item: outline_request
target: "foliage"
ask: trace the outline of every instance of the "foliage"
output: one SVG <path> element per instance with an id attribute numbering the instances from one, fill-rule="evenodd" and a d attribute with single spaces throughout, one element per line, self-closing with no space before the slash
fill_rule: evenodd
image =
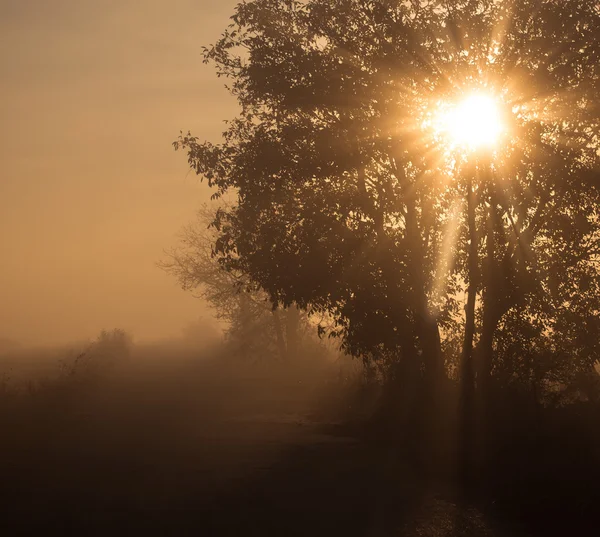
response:
<path id="1" fill-rule="evenodd" d="M 90 343 L 73 357 L 64 359 L 61 363 L 62 379 L 73 379 L 81 381 L 96 381 L 116 365 L 129 357 L 133 343 L 130 335 L 121 329 L 102 330 L 96 339 Z"/>
<path id="2" fill-rule="evenodd" d="M 105 390 L 109 379 L 114 377 L 116 369 L 127 361 L 131 354 L 133 347 L 132 339 L 124 330 L 114 329 L 109 331 L 103 329 L 96 338 L 83 347 L 79 346 L 66 349 L 61 348 L 32 351 L 32 355 L 25 354 L 19 357 L 25 362 L 40 359 L 35 368 L 43 371 L 34 375 L 26 367 L 20 372 L 17 360 L 14 371 L 0 373 L 0 395 L 4 412 L 0 418 L 10 415 L 14 408 L 34 407 L 41 412 L 67 409 L 77 411 L 73 404 L 79 404 L 81 399 L 101 390 Z M 57 361 L 58 367 L 54 370 L 56 357 L 63 357 Z"/>
<path id="3" fill-rule="evenodd" d="M 465 282 L 474 278 L 479 299 L 477 310 L 480 363 L 490 362 L 478 375 L 536 377 L 535 385 L 557 382 L 577 371 L 589 371 L 600 357 L 595 339 L 600 302 L 598 285 L 600 184 L 598 172 L 600 14 L 596 1 L 527 0 L 522 2 L 486 0 L 413 2 L 362 0 L 255 0 L 241 3 L 219 42 L 205 50 L 205 61 L 213 63 L 241 107 L 218 146 L 186 134 L 174 146 L 187 149 L 190 166 L 215 189 L 215 198 L 230 192 L 237 202 L 216 214 L 214 253 L 230 274 L 243 274 L 252 285 L 265 290 L 273 304 L 297 304 L 308 312 L 330 314 L 336 323 L 329 335 L 340 336 L 347 351 L 368 361 L 398 363 L 400 376 L 421 371 L 438 372 L 462 332 L 461 297 Z M 490 92 L 503 104 L 503 115 L 510 128 L 510 137 L 490 157 L 470 156 L 453 151 L 435 129 L 435 114 L 445 102 L 453 102 L 474 89 Z M 469 181 L 475 186 L 478 266 L 469 274 L 466 202 Z"/>
<path id="4" fill-rule="evenodd" d="M 212 225 L 214 214 L 208 205 L 204 205 L 198 212 L 196 221 L 185 227 L 180 237 L 180 244 L 167 253 L 168 259 L 158 264 L 169 274 L 175 276 L 184 290 L 194 292 L 197 297 L 205 300 L 213 309 L 218 319 L 226 323 L 227 328 L 225 337 L 236 350 L 237 354 L 257 360 L 269 356 L 278 356 L 284 359 L 297 352 L 298 340 L 305 336 L 308 329 L 308 319 L 293 306 L 285 309 L 274 307 L 270 301 L 268 295 L 255 284 L 241 270 L 226 270 L 215 253 L 214 246 L 219 234 Z"/>

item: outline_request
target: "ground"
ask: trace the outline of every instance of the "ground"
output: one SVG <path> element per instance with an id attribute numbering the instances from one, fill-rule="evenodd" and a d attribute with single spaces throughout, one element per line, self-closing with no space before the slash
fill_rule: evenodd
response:
<path id="1" fill-rule="evenodd" d="M 379 536 L 524 536 L 520 529 L 497 523 L 486 511 L 486 506 L 459 500 L 453 488 L 441 483 L 424 482 L 394 448 L 377 447 L 337 424 L 315 416 L 316 385 L 305 373 L 286 375 L 268 383 L 257 377 L 236 383 L 226 375 L 204 368 L 173 371 L 145 367 L 143 374 L 135 370 L 80 393 L 32 394 L 36 402 L 16 413 L 4 413 L 6 436 L 2 464 L 3 515 L 0 519 L 1 535 L 122 536 L 312 536 L 374 537 Z"/>

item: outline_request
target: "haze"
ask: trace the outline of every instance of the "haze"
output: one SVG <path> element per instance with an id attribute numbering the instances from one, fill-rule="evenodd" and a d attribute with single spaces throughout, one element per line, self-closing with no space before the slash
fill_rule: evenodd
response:
<path id="1" fill-rule="evenodd" d="M 222 120 L 233 114 L 233 105 L 213 71 L 202 64 L 201 45 L 213 42 L 227 23 L 235 1 L 215 2 L 196 0 L 98 1 L 89 0 L 0 0 L 0 20 L 2 81 L 0 107 L 0 252 L 0 336 L 28 344 L 48 344 L 95 336 L 103 328 L 119 327 L 130 332 L 136 340 L 178 336 L 183 326 L 200 316 L 210 316 L 205 307 L 154 266 L 209 193 L 189 170 L 184 157 L 174 154 L 171 144 L 181 129 L 191 129 L 198 137 L 214 138 L 222 131 Z"/>

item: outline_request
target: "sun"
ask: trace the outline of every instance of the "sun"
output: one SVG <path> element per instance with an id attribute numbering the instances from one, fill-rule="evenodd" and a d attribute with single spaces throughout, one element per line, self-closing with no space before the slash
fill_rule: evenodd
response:
<path id="1" fill-rule="evenodd" d="M 449 141 L 453 146 L 457 146 L 467 150 L 474 151 L 487 148 L 491 149 L 496 145 L 504 129 L 498 102 L 492 96 L 484 94 L 473 94 L 456 104 L 448 106 L 439 114 L 438 123 L 438 129 Z"/>

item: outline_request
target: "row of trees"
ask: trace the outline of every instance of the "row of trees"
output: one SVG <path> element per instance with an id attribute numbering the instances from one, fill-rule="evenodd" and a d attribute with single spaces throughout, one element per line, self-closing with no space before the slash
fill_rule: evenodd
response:
<path id="1" fill-rule="evenodd" d="M 215 199 L 228 192 L 236 202 L 219 210 L 213 220 L 212 251 L 230 282 L 263 290 L 276 310 L 296 305 L 310 314 L 326 314 L 336 321 L 329 334 L 340 338 L 345 351 L 385 368 L 386 375 L 408 386 L 422 385 L 431 396 L 448 373 L 459 372 L 458 357 L 469 339 L 475 340 L 475 372 L 469 377 L 463 364 L 463 380 L 491 394 L 494 385 L 516 384 L 533 389 L 539 401 L 557 386 L 591 373 L 600 358 L 599 195 L 598 165 L 600 14 L 596 1 L 506 0 L 395 1 L 371 0 L 254 0 L 241 3 L 221 39 L 204 53 L 237 99 L 241 109 L 217 145 L 184 134 L 174 145 L 187 150 L 190 165 L 215 191 Z M 494 93 L 503 104 L 511 136 L 486 163 L 450 151 L 433 127 L 432 118 L 442 102 L 451 102 L 474 88 Z M 476 295 L 473 327 L 469 327 L 462 310 L 469 284 Z M 469 237 L 467 178 L 474 186 L 474 227 L 484 232 Z M 474 242 L 477 263 L 469 271 L 468 252 Z"/>

